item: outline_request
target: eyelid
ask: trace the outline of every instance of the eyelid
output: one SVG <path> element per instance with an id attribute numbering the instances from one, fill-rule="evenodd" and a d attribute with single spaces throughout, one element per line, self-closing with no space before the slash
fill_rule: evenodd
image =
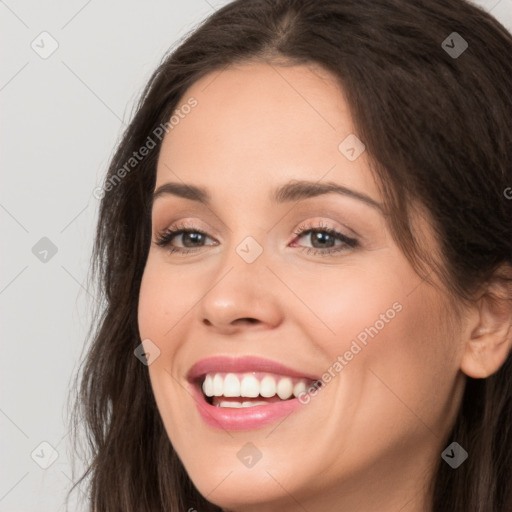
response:
<path id="1" fill-rule="evenodd" d="M 181 220 L 173 222 L 169 224 L 165 224 L 160 230 L 156 225 L 153 229 L 153 233 L 158 234 L 168 231 L 181 231 L 179 230 L 187 231 L 191 231 L 198 232 L 202 233 L 211 238 L 215 238 L 210 233 L 215 230 L 211 226 L 203 227 L 202 226 L 203 223 L 199 220 L 193 219 L 188 220 Z"/>
<path id="2" fill-rule="evenodd" d="M 337 227 L 331 224 L 325 223 L 325 220 L 321 219 L 322 220 L 309 220 L 299 225 L 294 231 L 295 235 L 302 234 L 308 230 L 314 230 L 319 231 L 324 229 L 338 232 L 348 238 L 359 238 L 359 236 L 352 230 L 347 227 L 343 226 L 342 228 Z M 352 235 L 346 233 L 345 231 L 348 231 L 352 233 Z"/>

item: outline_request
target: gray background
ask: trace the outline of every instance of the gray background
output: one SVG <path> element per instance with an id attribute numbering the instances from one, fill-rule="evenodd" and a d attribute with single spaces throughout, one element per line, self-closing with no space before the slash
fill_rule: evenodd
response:
<path id="1" fill-rule="evenodd" d="M 2 149 L 0 155 L 3 186 L 0 195 L 0 223 L 3 234 L 1 247 L 0 292 L 2 351 L 0 362 L 0 512 L 64 511 L 64 496 L 71 480 L 70 449 L 67 422 L 67 393 L 81 354 L 94 300 L 86 282 L 98 204 L 92 192 L 99 185 L 115 146 L 132 113 L 133 105 L 145 83 L 165 52 L 214 9 L 228 2 L 220 0 L 126 1 L 73 0 L 54 2 L 0 0 L 0 50 L 2 59 L 0 87 Z M 478 0 L 478 4 L 487 9 L 512 32 L 512 0 Z M 52 462 L 52 449 L 41 442 L 49 443 L 58 453 L 58 458 L 46 470 L 39 466 Z M 45 56 L 57 42 L 59 46 L 51 56 Z M 73 498 L 69 510 L 79 510 Z M 39 35 L 46 30 L 51 36 Z"/>

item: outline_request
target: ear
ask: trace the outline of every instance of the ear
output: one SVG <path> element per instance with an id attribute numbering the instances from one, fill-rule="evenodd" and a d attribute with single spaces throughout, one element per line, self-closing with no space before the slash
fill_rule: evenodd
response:
<path id="1" fill-rule="evenodd" d="M 512 282 L 495 276 L 485 287 L 474 304 L 473 325 L 469 336 L 466 341 L 461 361 L 461 370 L 471 378 L 485 378 L 498 371 L 506 360 L 512 348 Z M 510 279 L 509 266 L 507 273 Z"/>

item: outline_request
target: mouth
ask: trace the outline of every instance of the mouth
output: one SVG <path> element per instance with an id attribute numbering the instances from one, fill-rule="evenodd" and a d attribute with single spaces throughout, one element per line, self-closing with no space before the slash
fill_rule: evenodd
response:
<path id="1" fill-rule="evenodd" d="M 204 421 L 211 426 L 228 430 L 246 430 L 260 427 L 294 411 L 303 404 L 300 399 L 310 388 L 320 381 L 313 376 L 301 374 L 276 362 L 252 357 L 236 358 L 217 357 L 204 360 L 195 364 L 189 372 L 188 379 L 193 388 L 199 411 Z"/>

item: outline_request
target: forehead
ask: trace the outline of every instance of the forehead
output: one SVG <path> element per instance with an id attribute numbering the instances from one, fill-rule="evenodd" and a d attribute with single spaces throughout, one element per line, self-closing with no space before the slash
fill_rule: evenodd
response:
<path id="1" fill-rule="evenodd" d="M 331 74 L 316 65 L 280 66 L 263 63 L 246 63 L 210 73 L 195 83 L 188 89 L 177 107 L 176 112 L 192 98 L 198 103 L 193 109 L 185 109 L 164 138 L 158 162 L 156 187 L 166 182 L 178 179 L 228 193 L 234 189 L 247 196 L 292 179 L 319 180 L 324 179 L 363 191 L 378 199 L 378 191 L 368 164 L 366 152 L 354 161 L 349 161 L 339 148 L 341 142 L 356 131 L 343 91 Z"/>

